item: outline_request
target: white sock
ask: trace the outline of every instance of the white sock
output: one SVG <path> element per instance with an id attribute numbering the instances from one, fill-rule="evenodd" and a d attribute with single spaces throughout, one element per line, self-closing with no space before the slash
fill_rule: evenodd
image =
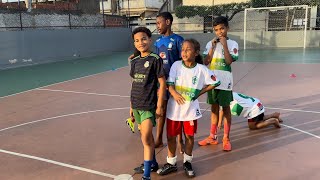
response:
<path id="1" fill-rule="evenodd" d="M 176 165 L 177 157 L 177 156 L 173 157 L 167 157 L 167 163 L 171 164 L 172 165 Z"/>
<path id="2" fill-rule="evenodd" d="M 184 153 L 184 163 L 187 161 L 191 163 L 193 158 L 193 154 L 192 156 L 186 155 L 188 154 Z"/>

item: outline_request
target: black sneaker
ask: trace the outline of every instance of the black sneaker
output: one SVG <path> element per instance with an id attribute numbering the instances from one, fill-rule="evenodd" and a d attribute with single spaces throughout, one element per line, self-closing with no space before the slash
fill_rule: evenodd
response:
<path id="1" fill-rule="evenodd" d="M 194 171 L 190 162 L 186 161 L 183 165 L 183 169 L 185 170 L 185 173 L 189 178 L 194 177 L 195 177 L 195 175 Z"/>
<path id="2" fill-rule="evenodd" d="M 143 174 L 144 172 L 144 164 L 142 164 L 138 167 L 134 168 L 134 172 L 137 174 Z M 151 172 L 157 172 L 158 168 L 159 170 L 158 163 L 155 164 L 152 164 L 151 167 Z"/>
<path id="3" fill-rule="evenodd" d="M 151 180 L 151 177 L 146 177 L 144 176 L 140 179 L 143 180 Z"/>
<path id="4" fill-rule="evenodd" d="M 177 170 L 177 165 L 175 164 L 176 165 L 172 165 L 168 163 L 166 163 L 162 168 L 158 169 L 157 173 L 162 176 L 162 175 L 166 175 L 172 172 L 176 172 Z"/>

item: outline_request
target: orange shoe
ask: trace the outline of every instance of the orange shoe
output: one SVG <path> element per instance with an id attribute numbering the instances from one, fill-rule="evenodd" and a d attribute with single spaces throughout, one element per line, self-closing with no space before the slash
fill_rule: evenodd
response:
<path id="1" fill-rule="evenodd" d="M 198 141 L 198 145 L 200 146 L 213 145 L 217 145 L 218 143 L 218 138 L 215 138 L 215 139 L 210 136 L 208 136 L 208 137 L 200 141 Z"/>
<path id="2" fill-rule="evenodd" d="M 232 149 L 231 144 L 229 138 L 225 138 L 224 136 L 223 141 L 223 151 L 231 151 Z"/>

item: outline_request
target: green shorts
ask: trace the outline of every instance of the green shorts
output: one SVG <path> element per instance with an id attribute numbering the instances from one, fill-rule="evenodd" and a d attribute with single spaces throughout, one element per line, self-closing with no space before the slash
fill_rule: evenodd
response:
<path id="1" fill-rule="evenodd" d="M 138 124 L 140 124 L 145 120 L 150 119 L 152 122 L 154 128 L 156 125 L 155 111 L 149 111 L 141 110 L 133 109 L 133 113 L 135 120 Z"/>
<path id="2" fill-rule="evenodd" d="M 230 102 L 234 100 L 233 99 L 232 91 L 221 90 L 217 89 L 212 89 L 214 90 L 208 91 L 207 103 L 210 104 L 219 104 L 219 106 L 225 107 L 230 105 Z"/>

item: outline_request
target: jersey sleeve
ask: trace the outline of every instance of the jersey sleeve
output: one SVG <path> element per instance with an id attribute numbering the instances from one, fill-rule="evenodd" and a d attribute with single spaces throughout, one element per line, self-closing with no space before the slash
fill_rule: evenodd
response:
<path id="1" fill-rule="evenodd" d="M 206 45 L 205 49 L 203 53 L 204 56 L 205 54 L 205 56 L 209 54 L 209 50 L 211 49 L 212 45 L 211 41 L 209 41 Z"/>
<path id="2" fill-rule="evenodd" d="M 131 59 L 130 64 L 130 71 L 129 75 L 133 78 L 134 78 L 134 64 L 135 64 Z"/>
<path id="3" fill-rule="evenodd" d="M 179 59 L 181 59 L 181 55 L 182 45 L 184 40 L 183 37 L 180 37 L 177 42 L 177 46 L 179 57 Z"/>
<path id="4" fill-rule="evenodd" d="M 167 85 L 175 85 L 175 81 L 177 74 L 177 63 L 174 63 L 171 67 L 170 69 L 169 76 L 167 80 Z"/>
<path id="5" fill-rule="evenodd" d="M 204 73 L 205 77 L 205 81 L 204 84 L 207 85 L 215 86 L 216 87 L 220 85 L 221 83 L 219 79 L 215 76 L 214 72 L 210 70 L 206 67 L 203 68 L 205 68 Z"/>
<path id="6" fill-rule="evenodd" d="M 163 65 L 163 61 L 159 56 L 159 59 L 156 59 L 155 64 L 155 70 L 157 78 L 161 78 L 161 77 L 165 76 L 165 74 Z"/>
<path id="7" fill-rule="evenodd" d="M 234 41 L 233 45 L 232 45 L 230 53 L 233 61 L 237 61 L 238 59 L 239 53 L 238 55 L 239 46 L 238 48 L 238 43 L 237 43 Z"/>
<path id="8" fill-rule="evenodd" d="M 159 55 L 159 49 L 157 44 L 158 40 L 158 38 L 154 43 L 154 48 L 153 52 L 158 55 Z"/>

